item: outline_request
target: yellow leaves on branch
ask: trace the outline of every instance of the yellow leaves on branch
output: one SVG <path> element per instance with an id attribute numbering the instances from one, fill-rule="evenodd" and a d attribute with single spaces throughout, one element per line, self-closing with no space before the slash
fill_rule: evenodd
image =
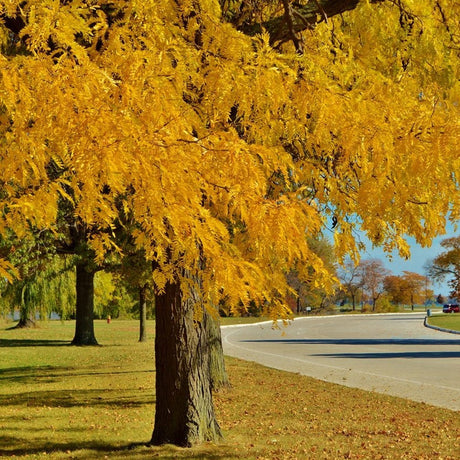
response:
<path id="1" fill-rule="evenodd" d="M 5 279 L 9 282 L 13 282 L 14 278 L 18 278 L 18 273 L 14 266 L 9 262 L 0 258 L 0 278 Z"/>
<path id="2" fill-rule="evenodd" d="M 121 250 L 116 244 L 109 234 L 103 233 L 99 233 L 91 236 L 89 240 L 89 247 L 93 249 L 95 254 L 95 259 L 96 263 L 102 265 L 105 259 L 106 254 L 112 251 L 116 252 L 121 253 Z"/>
<path id="3" fill-rule="evenodd" d="M 332 284 L 328 272 L 305 238 L 322 233 L 328 212 L 336 218 L 334 239 L 338 258 L 349 252 L 357 257 L 354 229 L 362 227 L 374 243 L 408 254 L 403 234 L 414 235 L 423 245 L 442 230 L 446 214 L 459 218 L 459 63 L 446 43 L 458 28 L 449 16 L 449 29 L 428 16 L 435 6 L 431 0 L 409 4 L 424 21 L 424 33 L 417 38 L 399 30 L 398 10 L 394 5 L 361 3 L 358 9 L 304 34 L 304 56 L 295 55 L 289 44 L 275 51 L 266 32 L 250 38 L 222 20 L 217 0 L 115 2 L 111 14 L 104 1 L 50 1 L 0 2 L 0 10 L 9 16 L 19 15 L 26 25 L 16 38 L 23 48 L 0 54 L 0 228 L 11 228 L 19 234 L 31 223 L 39 228 L 54 228 L 62 201 L 71 209 L 72 217 L 91 227 L 95 233 L 89 242 L 99 263 L 117 246 L 111 233 L 121 213 L 133 221 L 135 245 L 157 264 L 153 277 L 158 290 L 175 277 L 184 279 L 183 270 L 202 274 L 199 284 L 212 305 L 224 297 L 233 305 L 272 301 L 279 314 L 284 314 L 281 299 L 288 289 L 284 275 L 295 263 L 312 283 Z M 2 24 L 0 41 L 9 39 Z M 407 69 L 401 67 L 401 58 L 409 59 Z"/>

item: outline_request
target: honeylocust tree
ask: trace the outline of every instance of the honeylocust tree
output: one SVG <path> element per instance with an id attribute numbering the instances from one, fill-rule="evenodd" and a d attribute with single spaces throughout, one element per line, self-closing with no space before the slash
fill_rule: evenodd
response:
<path id="1" fill-rule="evenodd" d="M 358 259 L 354 230 L 363 230 L 373 243 L 409 256 L 405 235 L 413 235 L 422 246 L 444 230 L 447 216 L 458 219 L 460 162 L 457 152 L 459 136 L 459 4 L 442 0 L 404 1 L 257 1 L 177 0 L 173 1 L 93 0 L 0 0 L 1 28 L 0 89 L 0 231 L 24 235 L 31 226 L 58 232 L 60 203 L 68 204 L 68 228 L 84 229 L 84 243 L 99 265 L 110 251 L 118 251 L 116 227 L 120 211 L 133 217 L 131 237 L 153 267 L 152 284 L 156 292 L 156 414 L 152 443 L 190 444 L 221 437 L 212 402 L 206 315 L 217 315 L 215 306 L 224 300 L 235 314 L 254 303 L 270 307 L 272 318 L 286 318 L 289 311 L 284 301 L 290 290 L 285 275 L 294 265 L 308 266 L 311 285 L 331 288 L 335 280 L 305 238 L 319 235 L 331 221 L 335 255 L 340 262 L 347 253 Z M 11 265 L 1 261 L 2 276 L 10 276 Z"/>

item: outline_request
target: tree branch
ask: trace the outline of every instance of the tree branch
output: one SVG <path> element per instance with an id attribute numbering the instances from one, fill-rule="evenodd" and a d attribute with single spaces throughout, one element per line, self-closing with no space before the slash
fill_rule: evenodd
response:
<path id="1" fill-rule="evenodd" d="M 270 36 L 270 42 L 272 46 L 276 46 L 293 39 L 299 33 L 307 29 L 313 28 L 316 24 L 336 15 L 340 14 L 346 11 L 355 9 L 360 0 L 321 0 L 309 1 L 304 5 L 292 4 L 287 0 L 283 0 L 284 14 L 259 24 L 245 22 L 238 27 L 239 30 L 248 35 L 254 35 L 261 32 L 263 29 L 267 30 Z M 289 5 L 289 13 L 286 13 L 286 5 Z M 385 0 L 370 0 L 373 2 L 379 2 Z"/>
<path id="2" fill-rule="evenodd" d="M 295 30 L 294 25 L 293 10 L 291 6 L 290 0 L 282 0 L 284 9 L 284 20 L 287 26 L 288 34 L 289 32 L 289 37 L 292 41 L 295 47 L 297 53 L 302 54 L 303 52 L 302 41 L 298 36 Z"/>

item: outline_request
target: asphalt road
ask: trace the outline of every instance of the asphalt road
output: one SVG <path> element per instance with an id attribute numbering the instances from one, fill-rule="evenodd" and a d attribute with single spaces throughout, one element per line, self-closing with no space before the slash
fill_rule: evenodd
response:
<path id="1" fill-rule="evenodd" d="M 279 369 L 294 372 L 347 386 L 384 393 L 455 410 L 460 410 L 460 335 L 446 333 L 423 327 L 424 314 L 399 314 L 395 315 L 358 315 L 298 318 L 285 328 L 282 324 L 278 330 L 272 328 L 272 323 L 222 327 L 222 337 L 225 354 Z"/>

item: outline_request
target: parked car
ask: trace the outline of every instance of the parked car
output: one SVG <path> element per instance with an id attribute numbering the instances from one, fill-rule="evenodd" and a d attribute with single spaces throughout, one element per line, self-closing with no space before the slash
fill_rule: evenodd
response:
<path id="1" fill-rule="evenodd" d="M 443 306 L 443 313 L 459 313 L 460 311 L 460 306 L 457 304 L 447 304 Z"/>

